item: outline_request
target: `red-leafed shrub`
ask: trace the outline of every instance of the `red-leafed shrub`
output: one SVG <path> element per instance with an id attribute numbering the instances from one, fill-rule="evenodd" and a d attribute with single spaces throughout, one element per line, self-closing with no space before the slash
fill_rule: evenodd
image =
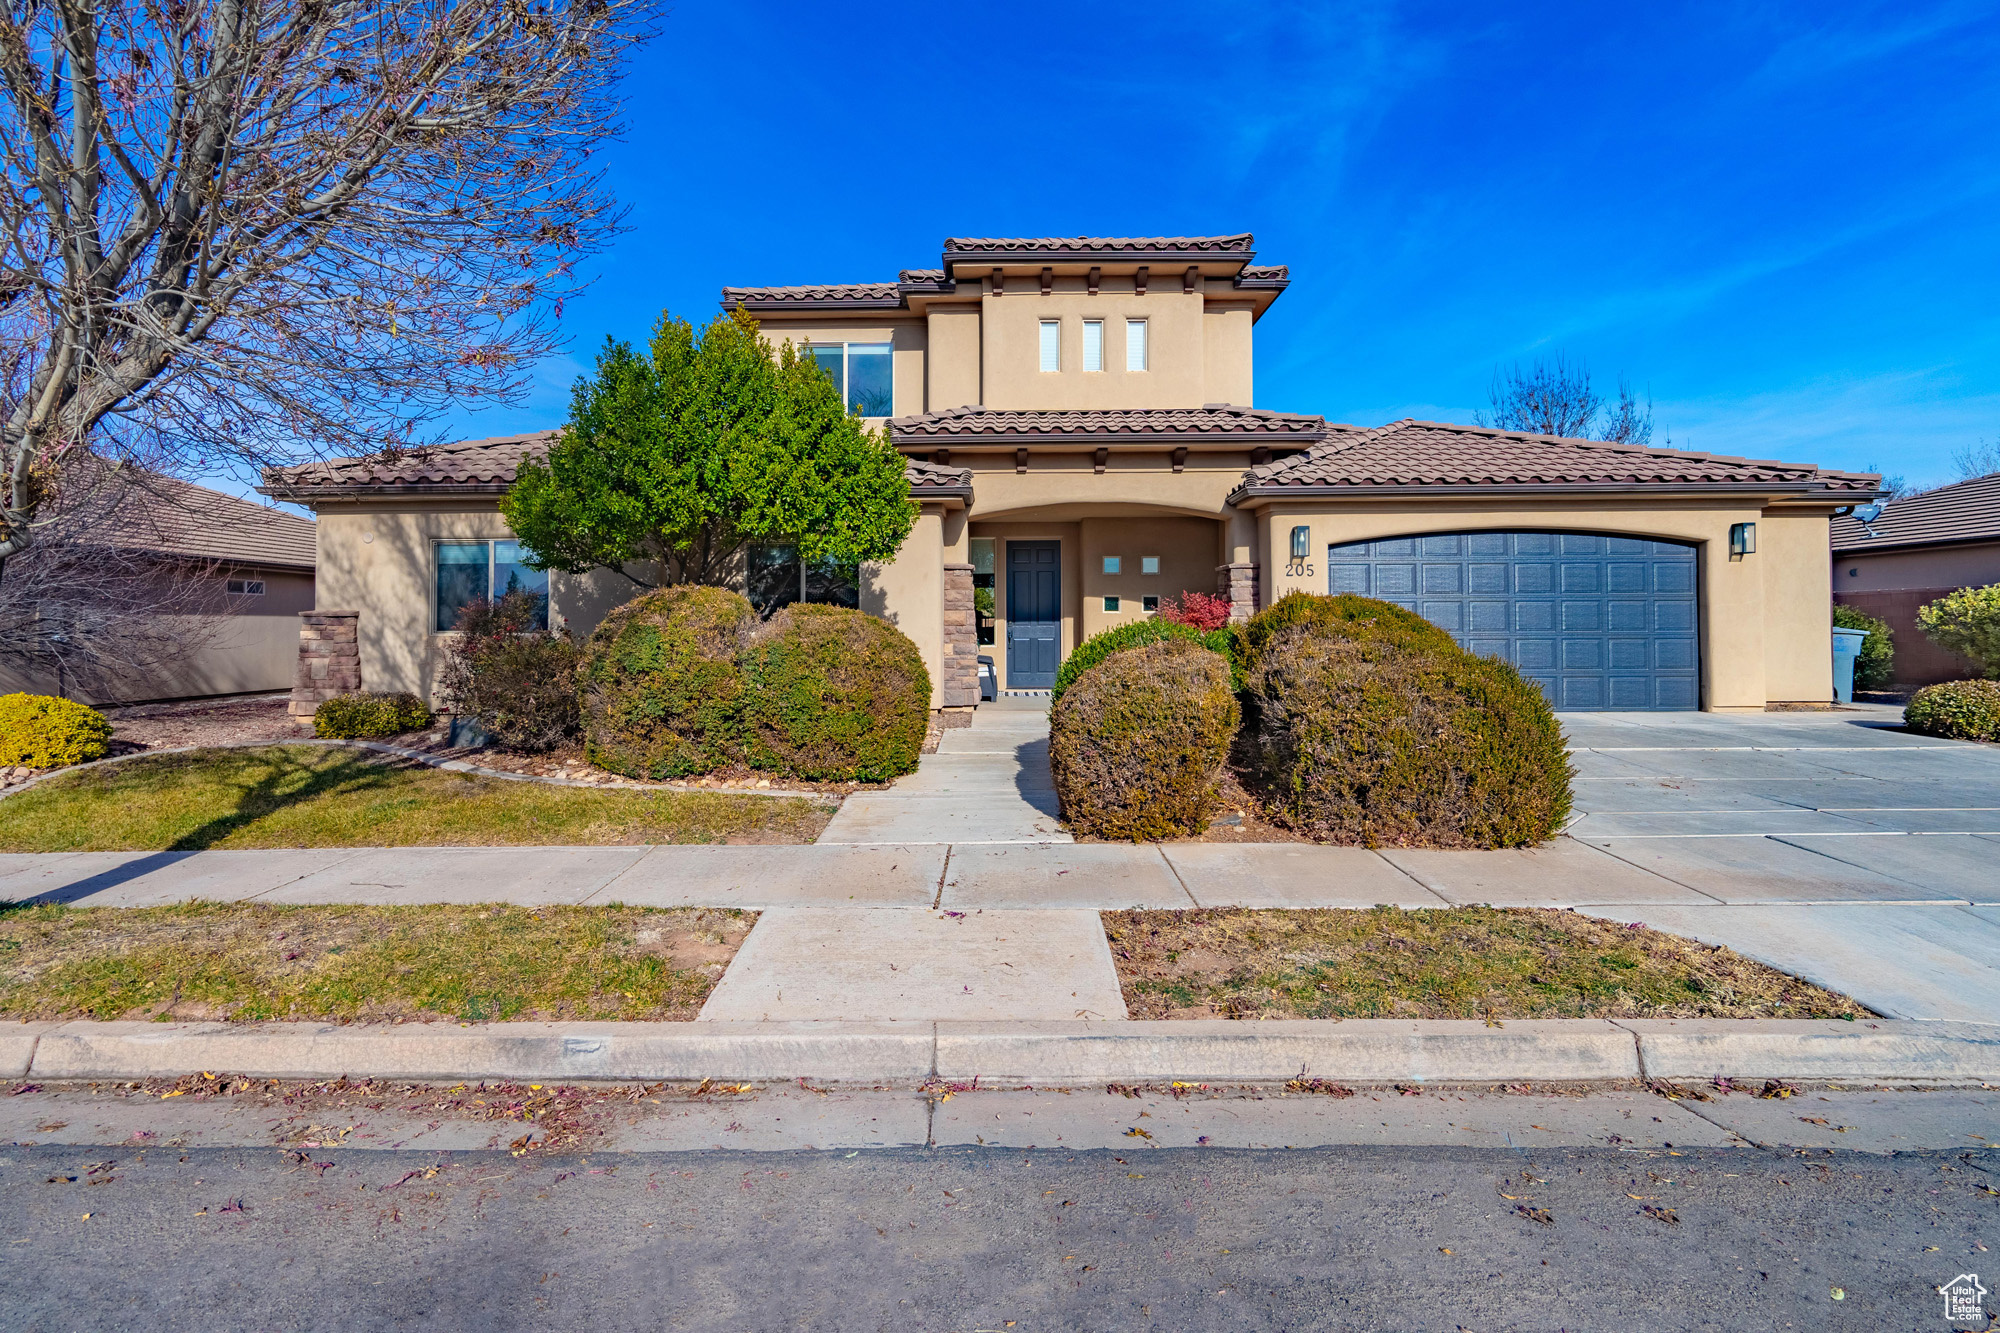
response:
<path id="1" fill-rule="evenodd" d="M 1189 590 L 1178 599 L 1168 599 L 1163 601 L 1157 613 L 1158 619 L 1187 626 L 1205 632 L 1221 629 L 1229 622 L 1231 603 L 1226 598 Z"/>

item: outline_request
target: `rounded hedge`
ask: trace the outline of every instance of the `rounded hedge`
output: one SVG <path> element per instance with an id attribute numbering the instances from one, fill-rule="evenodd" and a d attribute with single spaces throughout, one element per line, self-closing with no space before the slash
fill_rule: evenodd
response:
<path id="1" fill-rule="evenodd" d="M 13 692 L 0 697 L 0 765 L 44 769 L 100 760 L 106 755 L 113 728 L 97 710 L 64 698 Z"/>
<path id="2" fill-rule="evenodd" d="M 1570 813 L 1570 771 L 1561 731 L 1544 695 L 1506 663 L 1457 650 L 1415 645 L 1401 632 L 1348 635 L 1330 621 L 1303 621 L 1265 637 L 1247 683 L 1244 760 L 1272 821 L 1324 840 L 1346 844 L 1473 848 L 1528 847 L 1554 836 Z"/>
<path id="3" fill-rule="evenodd" d="M 1866 635 L 1855 663 L 1853 685 L 1855 689 L 1874 691 L 1888 688 L 1894 679 L 1893 656 L 1893 632 L 1886 622 L 1850 606 L 1836 603 L 1832 608 L 1831 622 L 1834 627 L 1865 631 Z"/>
<path id="4" fill-rule="evenodd" d="M 1231 651 L 1231 633 L 1226 629 L 1203 632 L 1185 624 L 1155 618 L 1131 622 L 1100 633 L 1086 640 L 1066 657 L 1059 668 L 1051 694 L 1052 706 L 1085 673 L 1114 654 L 1133 647 L 1171 640 L 1190 641 L 1229 658 Z"/>
<path id="5" fill-rule="evenodd" d="M 1240 717 L 1227 662 L 1215 652 L 1185 639 L 1167 638 L 1117 652 L 1081 677 L 1051 711 L 1050 763 L 1063 817 L 1075 834 L 1142 842 L 1201 833 L 1218 804 L 1217 787 Z"/>
<path id="6" fill-rule="evenodd" d="M 414 695 L 406 692 L 387 693 L 356 693 L 337 696 L 318 703 L 314 715 L 314 733 L 316 737 L 334 739 L 382 739 L 421 729 L 430 723 L 433 715 L 429 707 Z"/>
<path id="7" fill-rule="evenodd" d="M 586 761 L 623 776 L 656 780 L 706 772 L 735 760 L 740 755 L 744 686 L 738 659 L 757 620 L 746 598 L 728 589 L 707 586 L 675 586 L 642 595 L 610 612 L 586 643 L 578 675 Z"/>
<path id="8" fill-rule="evenodd" d="M 758 634 L 743 655 L 745 753 L 751 765 L 823 781 L 882 781 L 915 770 L 927 729 L 931 683 L 917 645 L 887 621 L 855 609 L 798 602 L 779 612 Z"/>
<path id="9" fill-rule="evenodd" d="M 1922 734 L 1970 740 L 2000 741 L 2000 680 L 1965 680 L 1928 686 L 1916 692 L 1905 706 L 1905 723 L 1912 730 Z"/>
<path id="10" fill-rule="evenodd" d="M 1378 640 L 1415 649 L 1458 651 L 1458 646 L 1448 633 L 1416 613 L 1379 600 L 1352 594 L 1324 595 L 1292 591 L 1240 626 L 1238 649 L 1244 671 L 1253 669 L 1272 640 L 1287 630 L 1303 626 L 1344 639 Z"/>

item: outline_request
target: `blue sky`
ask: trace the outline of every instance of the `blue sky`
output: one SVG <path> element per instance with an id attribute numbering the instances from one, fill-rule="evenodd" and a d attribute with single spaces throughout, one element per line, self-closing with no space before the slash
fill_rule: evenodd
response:
<path id="1" fill-rule="evenodd" d="M 1498 366 L 1562 350 L 1609 386 L 1621 373 L 1651 394 L 1674 445 L 1948 480 L 1953 451 L 2000 435 L 2000 115 L 2000 19 L 1993 4 L 1569 6 L 1103 4 L 819 5 L 680 0 L 629 81 L 629 136 L 606 156 L 631 228 L 595 266 L 599 281 L 564 313 L 573 355 L 544 363 L 526 403 L 451 418 L 453 434 L 482 435 L 559 423 L 572 381 L 607 333 L 639 339 L 662 309 L 706 319 L 722 285 L 877 280 L 936 262 L 945 235 L 1256 233 L 1259 261 L 1290 265 L 1293 285 L 1257 328 L 1257 405 L 1367 424 L 1407 416 L 1469 421 Z"/>

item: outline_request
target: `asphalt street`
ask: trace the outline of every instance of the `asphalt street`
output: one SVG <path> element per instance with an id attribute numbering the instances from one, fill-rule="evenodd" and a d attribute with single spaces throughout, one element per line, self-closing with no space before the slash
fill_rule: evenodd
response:
<path id="1" fill-rule="evenodd" d="M 2000 1286 L 2000 1156 L 1988 1150 L 1874 1154 L 1819 1149 L 1344 1147 L 1295 1150 L 1154 1149 L 1075 1151 L 976 1147 L 767 1152 L 607 1152 L 561 1157 L 496 1152 L 30 1144 L 0 1148 L 0 1323 L 10 1330 L 237 1329 L 946 1330 L 1304 1329 L 1407 1330 L 1947 1330 L 1938 1287 L 1965 1272 Z"/>

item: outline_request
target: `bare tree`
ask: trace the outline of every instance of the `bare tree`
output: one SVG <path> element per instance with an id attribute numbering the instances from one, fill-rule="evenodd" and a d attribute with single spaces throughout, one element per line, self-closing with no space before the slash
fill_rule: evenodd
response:
<path id="1" fill-rule="evenodd" d="M 172 471 L 224 461 L 266 464 L 317 452 L 368 452 L 416 441 L 415 428 L 452 403 L 517 394 L 534 359 L 552 349 L 563 299 L 579 286 L 573 266 L 616 232 L 617 214 L 589 155 L 615 131 L 613 87 L 625 54 L 651 27 L 646 0 L 3 0 L 0 18 L 0 388 L 0 568 L 37 539 L 49 485 L 70 458 L 91 451 Z"/>
<path id="2" fill-rule="evenodd" d="M 1653 408 L 1649 398 L 1642 403 L 1621 377 L 1615 403 L 1609 403 L 1592 387 L 1588 368 L 1558 352 L 1552 359 L 1538 359 L 1526 370 L 1518 364 L 1504 371 L 1496 371 L 1489 389 L 1489 411 L 1475 414 L 1475 424 L 1494 428 L 1570 438 L 1588 438 L 1642 445 L 1649 443 L 1653 432 Z"/>
<path id="3" fill-rule="evenodd" d="M 1876 463 L 1872 461 L 1864 465 L 1863 472 L 1881 474 L 1880 488 L 1882 492 L 1882 503 L 1888 503 L 1923 493 L 1923 488 L 1909 484 L 1903 474 L 1890 475 Z"/>
<path id="4" fill-rule="evenodd" d="M 1952 459 L 1957 481 L 1973 480 L 2000 472 L 2000 442 L 1982 440 L 1977 443 L 1955 452 Z"/>

